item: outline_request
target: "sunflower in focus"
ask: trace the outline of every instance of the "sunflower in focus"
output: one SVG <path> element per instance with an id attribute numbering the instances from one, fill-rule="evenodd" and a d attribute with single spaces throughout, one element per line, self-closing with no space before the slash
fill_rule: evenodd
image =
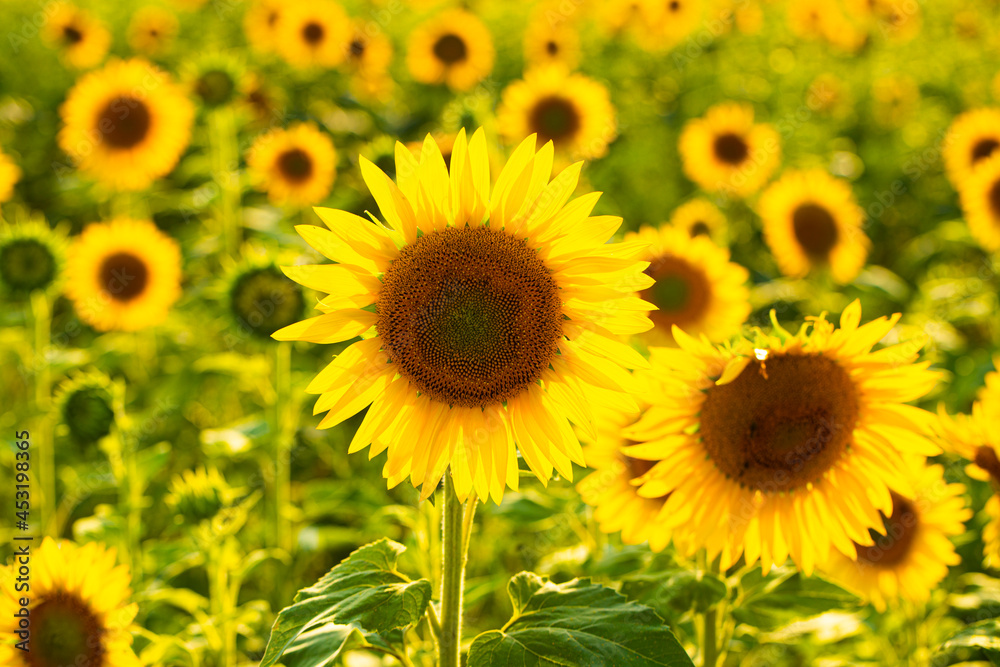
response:
<path id="1" fill-rule="evenodd" d="M 685 230 L 667 226 L 658 229 L 644 225 L 639 231 L 627 233 L 624 240 L 649 244 L 640 257 L 650 262 L 646 272 L 656 283 L 639 293 L 639 297 L 658 308 L 649 314 L 655 327 L 642 335 L 649 345 L 673 344 L 672 327 L 676 326 L 694 336 L 705 334 L 713 341 L 722 341 L 737 333 L 751 311 L 749 292 L 745 285 L 749 275 L 745 268 L 729 261 L 729 251 L 716 245 L 709 238 L 702 236 L 694 238 Z"/>
<path id="2" fill-rule="evenodd" d="M 949 179 L 956 189 L 961 189 L 975 170 L 994 154 L 1000 146 L 1000 108 L 983 108 L 966 112 L 955 118 L 948 130 L 944 143 L 944 157 Z"/>
<path id="3" fill-rule="evenodd" d="M 286 129 L 275 129 L 257 138 L 248 153 L 247 161 L 251 176 L 260 188 L 267 191 L 269 200 L 276 205 L 306 206 L 320 202 L 328 195 L 336 175 L 336 152 L 331 140 L 312 123 L 297 123 Z"/>
<path id="4" fill-rule="evenodd" d="M 464 10 L 454 9 L 444 12 L 420 25 L 410 36 L 407 55 L 407 66 L 413 78 L 419 82 L 429 84 L 445 84 L 453 90 L 468 91 L 492 72 L 495 56 L 492 37 L 487 27 L 477 16 Z"/>
<path id="5" fill-rule="evenodd" d="M 6 154 L 0 151 L 0 203 L 10 200 L 13 196 L 15 186 L 22 176 L 21 170 L 15 162 Z"/>
<path id="6" fill-rule="evenodd" d="M 865 213 L 858 205 L 848 184 L 821 170 L 788 171 L 764 192 L 758 203 L 758 210 L 763 222 L 764 237 L 782 273 L 791 277 L 799 278 L 818 268 L 828 269 L 833 279 L 840 284 L 848 283 L 856 277 L 865 264 L 870 243 L 862 228 Z"/>
<path id="7" fill-rule="evenodd" d="M 244 15 L 243 26 L 247 41 L 251 48 L 260 53 L 270 53 L 276 51 L 279 40 L 279 26 L 284 15 L 286 3 L 281 0 L 254 0 Z"/>
<path id="8" fill-rule="evenodd" d="M 1000 373 L 995 370 L 986 374 L 985 385 L 980 390 L 969 415 L 960 414 L 950 417 L 945 411 L 943 405 L 939 407 L 937 430 L 940 444 L 945 450 L 957 454 L 971 462 L 965 468 L 965 472 L 971 479 L 990 483 L 993 491 L 984 508 L 987 520 L 982 532 L 985 566 L 995 568 L 1000 564 L 1000 492 L 1000 419 Z M 1000 368 L 1000 357 L 994 357 L 994 368 Z"/>
<path id="9" fill-rule="evenodd" d="M 344 61 L 351 34 L 350 21 L 342 7 L 332 0 L 314 0 L 308 3 L 285 4 L 278 21 L 275 49 L 288 63 L 299 68 L 320 67 L 335 67 Z"/>
<path id="10" fill-rule="evenodd" d="M 728 225 L 725 215 L 713 204 L 706 199 L 697 198 L 689 201 L 675 209 L 668 224 L 672 227 L 686 231 L 690 237 L 706 236 L 721 245 L 723 240 L 727 237 L 727 229 Z"/>
<path id="11" fill-rule="evenodd" d="M 903 599 L 918 602 L 927 602 L 931 592 L 947 574 L 949 566 L 959 565 L 961 560 L 949 538 L 964 532 L 964 522 L 973 514 L 966 507 L 962 496 L 966 488 L 962 484 L 946 484 L 941 465 L 927 466 L 922 459 L 917 458 L 910 463 L 914 496 L 909 498 L 891 490 L 892 505 L 890 512 L 880 512 L 882 525 L 870 531 L 871 545 L 855 545 L 856 557 L 850 558 L 838 552 L 821 568 L 836 582 L 871 602 L 877 610 L 884 611 L 888 605 Z"/>
<path id="12" fill-rule="evenodd" d="M 87 226 L 70 248 L 67 266 L 67 296 L 71 299 L 80 318 L 98 330 L 137 331 L 160 323 L 165 320 L 170 308 L 180 295 L 181 257 L 177 243 L 158 229 L 152 222 L 143 220 L 118 219 L 108 223 L 94 223 Z"/>
<path id="13" fill-rule="evenodd" d="M 393 56 L 392 43 L 384 31 L 367 30 L 365 24 L 359 22 L 355 24 L 347 49 L 347 65 L 352 77 L 352 88 L 359 97 L 370 99 L 384 99 L 391 88 L 392 82 L 388 72 Z"/>
<path id="14" fill-rule="evenodd" d="M 59 146 L 75 160 L 82 171 L 117 190 L 140 190 L 171 171 L 188 144 L 194 113 L 193 105 L 163 71 L 141 58 L 125 61 L 112 61 L 101 70 L 89 73 L 77 81 L 60 110 L 64 125 L 58 136 Z"/>
<path id="15" fill-rule="evenodd" d="M 318 304 L 322 314 L 274 333 L 276 339 L 334 343 L 364 336 L 344 350 L 312 382 L 306 391 L 321 394 L 313 410 L 327 413 L 319 428 L 329 428 L 370 406 L 348 449 L 352 453 L 370 446 L 370 457 L 388 451 L 383 473 L 392 487 L 408 477 L 427 499 L 449 467 L 458 496 L 501 499 L 505 485 L 516 490 L 519 475 L 515 444 L 532 472 L 546 485 L 554 470 L 572 480 L 572 462 L 584 466 L 583 452 L 570 423 L 585 424 L 590 406 L 583 387 L 594 385 L 617 391 L 627 390 L 632 378 L 624 368 L 647 366 L 644 358 L 617 338 L 650 328 L 644 305 L 630 294 L 652 284 L 642 272 L 649 263 L 638 260 L 641 243 L 606 243 L 620 225 L 621 218 L 588 216 L 600 195 L 589 194 L 567 203 L 577 184 L 582 163 L 576 163 L 551 179 L 554 150 L 549 143 L 536 152 L 534 135 L 516 148 L 491 189 L 486 135 L 480 128 L 469 141 L 460 130 L 447 168 L 436 142 L 427 135 L 419 161 L 403 144 L 395 144 L 398 186 L 368 160 L 360 159 L 362 174 L 387 222 L 387 227 L 339 210 L 315 209 L 330 230 L 304 224 L 296 229 L 313 247 L 338 264 L 284 267 L 290 279 L 329 295 Z"/>
<path id="16" fill-rule="evenodd" d="M 722 192 L 734 196 L 743 197 L 760 189 L 773 173 L 781 161 L 781 148 L 778 134 L 770 125 L 755 123 L 753 109 L 748 104 L 724 103 L 710 108 L 703 118 L 690 120 L 684 127 L 679 140 L 679 148 L 685 174 L 707 192 Z"/>
<path id="17" fill-rule="evenodd" d="M 71 66 L 78 69 L 87 69 L 98 65 L 106 56 L 111 40 L 110 33 L 104 24 L 85 11 L 69 3 L 55 3 L 42 32 L 45 42 L 58 49 L 63 60 Z"/>
<path id="18" fill-rule="evenodd" d="M 525 62 L 531 66 L 541 66 L 555 64 L 561 65 L 569 69 L 574 69 L 579 62 L 581 54 L 579 33 L 575 26 L 567 20 L 558 23 L 549 20 L 544 12 L 537 12 L 526 28 L 523 38 Z"/>
<path id="19" fill-rule="evenodd" d="M 176 17 L 171 11 L 152 5 L 139 8 L 132 16 L 128 26 L 127 37 L 129 45 L 134 51 L 150 56 L 159 55 L 167 51 L 171 47 L 179 29 L 179 23 Z"/>
<path id="20" fill-rule="evenodd" d="M 973 237 L 986 249 L 992 252 L 1000 249 L 1000 155 L 997 155 L 982 163 L 960 188 L 960 198 L 963 211 Z"/>
<path id="21" fill-rule="evenodd" d="M 505 88 L 497 112 L 497 124 L 499 131 L 510 144 L 536 133 L 540 141 L 552 141 L 557 151 L 576 159 L 594 159 L 607 154 L 607 145 L 617 137 L 615 110 L 606 87 L 583 75 L 570 73 L 563 67 L 555 65 L 528 70 L 523 80 L 515 81 Z"/>
<path id="22" fill-rule="evenodd" d="M 927 394 L 939 382 L 939 374 L 927 369 L 928 362 L 915 363 L 920 344 L 902 343 L 873 352 L 872 347 L 892 330 L 900 315 L 879 318 L 860 327 L 861 307 L 857 300 L 844 309 L 838 330 L 822 316 L 811 319 L 793 336 L 774 321 L 774 333 L 719 346 L 692 337 L 675 327 L 673 336 L 681 348 L 652 348 L 653 371 L 664 380 L 662 392 L 651 396 L 652 407 L 623 435 L 639 443 L 624 450 L 629 456 L 662 462 L 648 473 L 639 494 L 653 499 L 670 494 L 659 517 L 694 548 L 705 547 L 710 560 L 720 555 L 723 570 L 744 556 L 749 566 L 759 559 L 765 572 L 790 557 L 807 575 L 828 558 L 832 546 L 850 559 L 857 558 L 856 545 L 872 546 L 869 529 L 883 529 L 881 515 L 892 515 L 892 491 L 913 498 L 903 454 L 934 455 L 939 450 L 925 434 L 934 425 L 934 415 L 906 404 Z"/>
<path id="23" fill-rule="evenodd" d="M 92 667 L 140 667 L 141 663 L 132 650 L 132 636 L 129 629 L 138 611 L 137 604 L 129 603 L 131 579 L 127 565 L 116 566 L 116 551 L 95 543 L 79 545 L 46 537 L 31 556 L 34 575 L 31 581 L 30 601 L 31 637 L 30 651 L 16 650 L 19 601 L 26 594 L 15 588 L 16 566 L 0 566 L 0 663 L 9 667 L 59 667 L 82 663 Z"/>

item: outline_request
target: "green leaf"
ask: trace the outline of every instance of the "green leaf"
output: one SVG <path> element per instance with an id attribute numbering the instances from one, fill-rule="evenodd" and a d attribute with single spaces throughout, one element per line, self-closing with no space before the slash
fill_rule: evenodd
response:
<path id="1" fill-rule="evenodd" d="M 468 658 L 468 667 L 540 667 L 547 666 L 570 667 L 649 667 L 662 666 L 693 667 L 693 663 L 663 620 L 650 608 L 630 601 L 612 589 L 591 583 L 589 579 L 577 579 L 557 585 L 529 572 L 521 572 L 510 581 L 508 588 L 515 614 L 502 630 L 483 633 L 473 641 Z"/>
<path id="2" fill-rule="evenodd" d="M 856 596 L 840 587 L 817 576 L 805 577 L 790 567 L 775 568 L 767 578 L 761 575 L 760 570 L 756 568 L 743 577 L 744 598 L 732 613 L 738 621 L 766 630 L 776 629 L 792 621 L 818 615 L 827 611 L 849 609 L 859 604 Z"/>
<path id="3" fill-rule="evenodd" d="M 987 659 L 991 665 L 1000 666 L 1000 620 L 992 619 L 967 626 L 937 648 L 932 665 L 948 665 L 960 660 L 965 661 L 981 657 Z"/>
<path id="4" fill-rule="evenodd" d="M 706 572 L 699 573 L 688 570 L 670 570 L 636 576 L 623 583 L 622 591 L 628 598 L 650 606 L 665 618 L 674 618 L 692 609 L 697 613 L 703 613 L 726 597 L 728 590 L 725 582 L 719 576 Z"/>
<path id="5" fill-rule="evenodd" d="M 406 549 L 400 544 L 384 539 L 358 549 L 336 566 L 314 585 L 298 592 L 291 607 L 282 610 L 275 623 L 260 667 L 268 667 L 280 661 L 291 667 L 292 663 L 286 658 L 289 654 L 300 656 L 294 664 L 299 667 L 318 667 L 329 663 L 310 661 L 321 657 L 308 647 L 322 644 L 316 637 L 331 633 L 333 638 L 342 638 L 346 643 L 351 635 L 347 630 L 337 629 L 351 624 L 365 633 L 365 640 L 371 642 L 378 640 L 366 633 L 382 633 L 418 622 L 422 617 L 431 598 L 431 583 L 424 579 L 412 582 L 395 570 L 397 558 Z M 321 659 L 326 660 L 330 651 L 329 646 Z"/>

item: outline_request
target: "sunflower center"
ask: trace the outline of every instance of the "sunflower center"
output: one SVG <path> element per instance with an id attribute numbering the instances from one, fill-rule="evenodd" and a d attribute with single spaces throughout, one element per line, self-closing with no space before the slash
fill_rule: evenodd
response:
<path id="1" fill-rule="evenodd" d="M 230 293 L 232 311 L 239 322 L 249 328 L 251 332 L 268 341 L 272 333 L 299 320 L 305 308 L 305 299 L 298 285 L 286 277 L 275 266 L 267 266 L 246 272 L 237 279 Z"/>
<path id="2" fill-rule="evenodd" d="M 196 93 L 207 106 L 218 106 L 227 102 L 234 92 L 235 84 L 232 78 L 227 72 L 220 70 L 211 70 L 204 73 L 198 80 L 195 87 Z"/>
<path id="3" fill-rule="evenodd" d="M 323 26 L 316 22 L 310 22 L 302 27 L 301 33 L 303 38 L 309 45 L 314 46 L 318 45 L 323 39 L 325 34 L 325 30 Z"/>
<path id="4" fill-rule="evenodd" d="M 145 103 L 133 97 L 127 96 L 122 96 L 111 101 L 99 114 L 97 120 L 97 130 L 101 133 L 104 142 L 115 148 L 122 149 L 129 149 L 139 144 L 148 135 L 152 122 L 152 118 L 149 109 Z"/>
<path id="5" fill-rule="evenodd" d="M 277 162 L 279 171 L 289 181 L 296 183 L 302 183 L 309 179 L 313 171 L 313 161 L 309 154 L 303 150 L 298 148 L 294 148 L 282 153 L 279 157 Z"/>
<path id="6" fill-rule="evenodd" d="M 909 553 L 915 537 L 918 531 L 919 515 L 913 502 L 890 490 L 893 503 L 892 513 L 888 518 L 880 512 L 884 525 L 884 534 L 870 529 L 869 532 L 875 543 L 872 547 L 855 544 L 859 562 L 874 566 L 891 567 L 903 561 Z"/>
<path id="7" fill-rule="evenodd" d="M 266 22 L 269 27 L 273 27 L 276 25 L 279 18 L 279 12 L 272 10 L 268 14 Z"/>
<path id="8" fill-rule="evenodd" d="M 419 391 L 440 402 L 468 407 L 494 405 L 513 398 L 537 380 L 556 352 L 563 319 L 557 285 L 543 262 L 524 242 L 497 229 L 481 228 L 450 228 L 420 237 L 414 244 L 404 247 L 384 275 L 383 286 L 377 302 L 377 330 L 391 359 Z"/>
<path id="9" fill-rule="evenodd" d="M 689 233 L 691 237 L 706 235 L 706 236 L 710 235 L 710 227 L 706 223 L 701 221 L 696 221 L 690 228 Z"/>
<path id="10" fill-rule="evenodd" d="M 749 154 L 749 148 L 746 142 L 740 135 L 733 133 L 724 133 L 715 138 L 714 143 L 714 151 L 718 159 L 730 165 L 738 165 L 742 164 Z"/>
<path id="11" fill-rule="evenodd" d="M 71 44 L 79 43 L 83 38 L 83 33 L 78 29 L 70 25 L 68 25 L 63 28 L 63 37 L 66 43 Z"/>
<path id="12" fill-rule="evenodd" d="M 995 217 L 1000 218 L 1000 180 L 996 180 L 990 189 L 988 194 L 990 207 Z"/>
<path id="13" fill-rule="evenodd" d="M 558 43 L 552 40 L 549 40 L 546 44 L 546 51 L 550 56 L 554 56 L 558 53 L 559 49 Z"/>
<path id="14" fill-rule="evenodd" d="M 33 239 L 16 239 L 0 248 L 0 275 L 5 283 L 13 289 L 26 292 L 46 287 L 55 278 L 56 263 L 51 251 L 42 243 Z"/>
<path id="15" fill-rule="evenodd" d="M 991 478 L 996 482 L 1000 482 L 1000 459 L 998 459 L 996 452 L 993 447 L 984 445 L 977 448 L 974 459 L 974 463 L 980 468 L 990 474 Z"/>
<path id="16" fill-rule="evenodd" d="M 365 44 L 361 39 L 355 39 L 350 42 L 349 49 L 350 54 L 353 58 L 357 59 L 361 57 L 364 53 L 365 49 Z"/>
<path id="17" fill-rule="evenodd" d="M 434 54 L 439 60 L 447 65 L 451 65 L 463 61 L 467 58 L 467 47 L 465 41 L 457 35 L 451 34 L 445 34 L 436 41 L 433 47 Z"/>
<path id="18" fill-rule="evenodd" d="M 93 665 L 102 665 L 105 651 L 103 638 L 104 630 L 100 621 L 87 604 L 74 595 L 61 592 L 45 599 L 31 610 L 31 622 L 32 636 L 31 651 L 24 654 L 28 667 L 61 667 L 80 664 Z"/>
<path id="19" fill-rule="evenodd" d="M 687 262 L 677 257 L 665 256 L 653 262 L 645 272 L 656 281 L 654 285 L 640 293 L 641 298 L 654 304 L 660 309 L 649 314 L 656 326 L 667 331 L 675 324 L 682 328 L 686 325 L 699 319 L 708 307 L 711 293 L 711 288 L 703 272 Z"/>
<path id="20" fill-rule="evenodd" d="M 532 111 L 529 122 L 532 131 L 538 134 L 542 144 L 550 140 L 556 143 L 567 139 L 576 134 L 580 127 L 580 115 L 573 103 L 569 100 L 560 96 L 551 96 L 539 100 Z"/>
<path id="21" fill-rule="evenodd" d="M 847 371 L 833 360 L 821 355 L 776 354 L 764 362 L 753 360 L 734 381 L 709 388 L 701 411 L 701 437 L 707 453 L 722 473 L 746 487 L 767 492 L 788 491 L 817 480 L 839 460 L 850 444 L 858 413 L 858 401 L 856 389 Z"/>
<path id="22" fill-rule="evenodd" d="M 974 146 L 971 153 L 972 164 L 974 164 L 990 156 L 996 148 L 1000 147 L 1000 142 L 992 138 L 979 140 Z"/>
<path id="23" fill-rule="evenodd" d="M 680 2 L 677 0 L 673 0 L 669 3 L 668 8 L 671 12 L 675 12 L 679 10 L 681 6 Z"/>
<path id="24" fill-rule="evenodd" d="M 836 223 L 830 212 L 825 208 L 817 204 L 807 203 L 796 208 L 792 215 L 793 231 L 796 239 L 806 254 L 814 260 L 826 260 L 838 241 L 838 231 Z"/>
<path id="25" fill-rule="evenodd" d="M 140 258 L 128 252 L 120 252 L 109 256 L 103 261 L 99 271 L 99 279 L 102 289 L 113 299 L 120 302 L 128 302 L 142 295 L 146 288 L 149 277 L 148 268 L 146 262 Z"/>

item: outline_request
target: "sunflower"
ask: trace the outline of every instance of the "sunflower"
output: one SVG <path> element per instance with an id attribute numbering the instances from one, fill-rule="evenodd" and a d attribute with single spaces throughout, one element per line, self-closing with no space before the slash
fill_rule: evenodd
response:
<path id="1" fill-rule="evenodd" d="M 343 62 L 347 54 L 351 31 L 349 18 L 340 5 L 332 0 L 314 0 L 307 3 L 286 4 L 281 12 L 277 27 L 278 32 L 275 47 L 279 54 L 291 65 L 302 68 L 315 67 L 334 67 Z"/>
<path id="2" fill-rule="evenodd" d="M 167 74 L 141 58 L 125 61 L 112 61 L 101 70 L 87 74 L 75 83 L 60 111 L 64 125 L 59 134 L 60 147 L 75 159 L 80 169 L 115 189 L 124 190 L 141 190 L 173 169 L 188 143 L 194 114 L 193 106 Z"/>
<path id="3" fill-rule="evenodd" d="M 249 151 L 247 161 L 252 177 L 262 189 L 266 189 L 270 201 L 278 205 L 306 206 L 320 202 L 328 195 L 336 175 L 336 152 L 331 140 L 312 123 L 297 123 L 286 129 L 275 129 L 257 138 Z"/>
<path id="4" fill-rule="evenodd" d="M 41 219 L 32 219 L 16 224 L 8 224 L 0 219 L 0 285 L 5 295 L 16 298 L 24 297 L 37 290 L 55 293 L 61 285 L 65 266 L 65 257 L 68 241 L 62 228 L 52 229 Z"/>
<path id="5" fill-rule="evenodd" d="M 537 12 L 527 27 L 523 36 L 525 61 L 530 66 L 540 66 L 557 64 L 573 70 L 579 62 L 581 54 L 579 32 L 569 21 L 557 22 L 550 21 L 545 13 Z"/>
<path id="6" fill-rule="evenodd" d="M 986 249 L 992 252 L 1000 249 L 1000 153 L 986 160 L 966 181 L 960 188 L 960 196 L 963 212 L 973 237 Z"/>
<path id="7" fill-rule="evenodd" d="M 770 177 L 781 161 L 781 148 L 778 134 L 770 125 L 754 123 L 754 111 L 748 104 L 724 103 L 710 108 L 703 118 L 693 119 L 686 124 L 679 139 L 679 148 L 685 174 L 707 192 L 721 192 L 742 197 L 757 191 Z"/>
<path id="8" fill-rule="evenodd" d="M 944 143 L 944 157 L 949 179 L 956 189 L 961 189 L 976 169 L 980 166 L 1000 148 L 1000 108 L 982 108 L 964 113 L 955 118 L 948 130 Z"/>
<path id="9" fill-rule="evenodd" d="M 171 11 L 151 5 L 138 9 L 132 16 L 128 26 L 127 37 L 129 45 L 133 50 L 148 56 L 160 55 L 170 49 L 179 30 L 179 23 L 176 17 Z"/>
<path id="10" fill-rule="evenodd" d="M 414 79 L 421 83 L 434 84 L 445 83 L 451 89 L 461 91 L 469 90 L 489 75 L 493 67 L 495 55 L 492 38 L 488 29 L 478 17 L 464 10 L 455 9 L 446 11 L 427 21 L 414 30 L 409 41 L 407 56 L 407 66 Z"/>
<path id="11" fill-rule="evenodd" d="M 803 277 L 816 268 L 828 268 L 834 280 L 846 284 L 855 278 L 865 264 L 870 243 L 862 228 L 865 213 L 858 205 L 848 184 L 831 176 L 822 170 L 788 171 L 764 192 L 758 203 L 758 210 L 763 222 L 764 237 L 782 273 L 791 277 Z"/>
<path id="12" fill-rule="evenodd" d="M 215 466 L 186 470 L 174 476 L 169 485 L 169 493 L 166 497 L 166 503 L 174 512 L 176 522 L 182 524 L 198 524 L 212 519 L 235 499 L 236 495 Z"/>
<path id="13" fill-rule="evenodd" d="M 279 26 L 284 15 L 286 3 L 281 0 L 255 0 L 246 11 L 243 22 L 244 31 L 249 45 L 259 53 L 270 53 L 276 51 L 279 40 Z"/>
<path id="14" fill-rule="evenodd" d="M 892 510 L 880 514 L 882 524 L 871 530 L 872 545 L 855 544 L 856 554 L 852 559 L 836 551 L 822 568 L 833 581 L 869 600 L 880 611 L 884 611 L 887 605 L 902 599 L 926 603 L 932 590 L 947 575 L 948 566 L 960 564 L 961 560 L 949 538 L 964 532 L 963 522 L 972 516 L 961 497 L 966 488 L 960 484 L 945 484 L 943 467 L 937 465 L 927 466 L 921 458 L 916 458 L 910 465 L 914 496 L 908 497 L 892 491 Z"/>
<path id="15" fill-rule="evenodd" d="M 272 127 L 284 117 L 287 100 L 283 89 L 268 82 L 265 77 L 255 74 L 250 74 L 240 79 L 240 89 L 239 106 L 250 118 L 251 123 L 255 126 Z"/>
<path id="16" fill-rule="evenodd" d="M 795 336 L 775 324 L 774 333 L 717 347 L 674 328 L 673 334 L 681 349 L 653 348 L 651 363 L 664 382 L 662 391 L 649 397 L 653 404 L 638 423 L 623 433 L 638 443 L 624 450 L 628 456 L 661 462 L 647 475 L 639 495 L 654 498 L 670 494 L 658 519 L 680 532 L 692 548 L 705 547 L 711 560 L 720 554 L 723 570 L 744 555 L 748 566 L 760 560 L 764 571 L 790 557 L 807 574 L 828 557 L 831 545 L 849 558 L 856 558 L 855 544 L 872 546 L 869 529 L 882 529 L 879 513 L 892 514 L 892 490 L 912 498 L 903 463 L 903 454 L 934 455 L 939 450 L 922 432 L 931 428 L 934 415 L 904 403 L 922 397 L 937 384 L 940 375 L 927 369 L 927 362 L 914 364 L 920 344 L 903 343 L 872 352 L 871 347 L 888 334 L 900 317 L 880 318 L 860 327 L 861 307 L 856 300 L 842 312 L 839 331 L 822 316 L 810 319 Z"/>
<path id="17" fill-rule="evenodd" d="M 248 243 L 242 248 L 240 260 L 227 267 L 226 275 L 222 286 L 223 298 L 232 317 L 238 333 L 262 341 L 273 343 L 271 334 L 300 320 L 306 312 L 306 299 L 301 287 L 286 277 L 273 258 L 276 253 L 263 246 Z"/>
<path id="18" fill-rule="evenodd" d="M 98 65 L 106 56 L 111 40 L 111 36 L 105 25 L 83 10 L 69 3 L 56 3 L 43 28 L 43 37 L 51 45 L 58 48 L 64 61 L 74 68 L 85 69 Z"/>
<path id="19" fill-rule="evenodd" d="M 939 420 L 937 426 L 939 441 L 943 448 L 970 461 L 964 470 L 971 479 L 992 483 L 993 492 L 984 509 L 987 519 L 982 535 L 984 546 L 984 559 L 987 567 L 997 567 L 1000 563 L 1000 492 L 1000 411 L 1000 372 L 992 371 L 985 376 L 985 385 L 980 391 L 969 415 L 960 414 L 952 417 L 945 412 L 943 405 L 939 407 Z M 1000 356 L 994 358 L 994 367 L 1000 370 Z"/>
<path id="20" fill-rule="evenodd" d="M 641 4 L 641 14 L 643 19 L 638 25 L 638 38 L 641 45 L 650 50 L 661 50 L 675 47 L 688 37 L 701 25 L 706 3 L 704 0 L 643 0 Z"/>
<path id="21" fill-rule="evenodd" d="M 31 640 L 29 652 L 16 649 L 14 645 L 18 640 L 20 600 L 26 596 L 16 584 L 17 564 L 0 567 L 0 663 L 9 667 L 60 667 L 73 664 L 85 664 L 89 667 L 140 667 L 141 663 L 132 650 L 132 636 L 129 628 L 138 611 L 136 603 L 129 604 L 131 578 L 127 565 L 116 566 L 116 551 L 95 543 L 80 545 L 45 537 L 39 547 L 30 555 L 33 572 L 29 602 Z"/>
<path id="22" fill-rule="evenodd" d="M 877 122 L 885 127 L 900 127 L 912 116 L 918 107 L 920 96 L 919 86 L 913 78 L 904 75 L 879 77 L 872 84 L 873 114 Z"/>
<path id="23" fill-rule="evenodd" d="M 638 495 L 638 486 L 657 462 L 629 457 L 622 450 L 634 443 L 623 436 L 622 431 L 636 422 L 640 414 L 631 398 L 623 401 L 623 395 L 611 391 L 594 389 L 591 394 L 593 418 L 593 433 L 589 435 L 581 428 L 581 439 L 587 443 L 584 450 L 587 466 L 594 471 L 578 483 L 577 490 L 584 502 L 594 507 L 594 518 L 602 532 L 610 534 L 621 532 L 621 541 L 626 544 L 640 544 L 647 541 L 653 551 L 662 551 L 671 540 L 671 530 L 660 523 L 657 518 L 667 498 L 645 498 Z M 655 391 L 658 387 L 651 385 L 648 390 Z"/>
<path id="24" fill-rule="evenodd" d="M 644 225 L 639 231 L 626 234 L 625 241 L 635 241 L 648 245 L 641 258 L 651 263 L 646 272 L 656 283 L 640 293 L 638 297 L 658 308 L 649 315 L 655 327 L 642 335 L 650 345 L 672 344 L 672 327 L 676 326 L 694 336 L 704 334 L 714 341 L 724 340 L 737 333 L 751 311 L 749 292 L 745 285 L 749 277 L 747 270 L 729 260 L 729 250 L 717 246 L 707 237 L 692 238 L 687 231 L 665 225 L 659 229 Z"/>
<path id="25" fill-rule="evenodd" d="M 607 145 L 617 137 L 615 110 L 605 86 L 583 75 L 570 73 L 562 66 L 553 65 L 528 71 L 523 80 L 515 81 L 504 89 L 497 113 L 497 125 L 500 132 L 511 144 L 535 133 L 541 141 L 552 141 L 558 151 L 574 159 L 593 159 L 607 154 Z"/>
<path id="26" fill-rule="evenodd" d="M 14 193 L 14 187 L 20 179 L 22 175 L 22 171 L 14 161 L 6 154 L 0 151 L 0 203 L 5 202 L 11 199 Z"/>
<path id="27" fill-rule="evenodd" d="M 242 63 L 236 58 L 220 52 L 212 52 L 198 56 L 188 62 L 183 69 L 182 79 L 189 88 L 191 96 L 199 102 L 202 108 L 211 109 L 225 106 L 234 101 L 243 85 L 245 70 Z"/>
<path id="28" fill-rule="evenodd" d="M 106 375 L 96 370 L 74 374 L 57 388 L 54 402 L 61 422 L 73 441 L 79 444 L 87 444 L 96 442 L 109 435 L 115 420 L 114 410 L 116 393 L 120 399 L 120 392 Z"/>
<path id="29" fill-rule="evenodd" d="M 393 57 L 392 43 L 383 31 L 369 29 L 363 22 L 356 22 L 347 47 L 347 65 L 352 77 L 352 88 L 359 97 L 370 99 L 384 99 L 391 86 L 391 79 L 387 73 Z"/>
<path id="30" fill-rule="evenodd" d="M 595 385 L 619 391 L 628 388 L 630 376 L 623 367 L 645 367 L 646 360 L 616 338 L 650 328 L 644 304 L 629 294 L 652 284 L 642 272 L 649 263 L 636 260 L 641 244 L 607 244 L 622 220 L 611 216 L 588 217 L 600 194 L 587 194 L 567 204 L 577 184 L 582 163 L 574 164 L 549 181 L 554 153 L 550 143 L 535 152 L 535 136 L 528 137 L 512 154 L 491 192 L 486 136 L 480 128 L 469 141 L 463 129 L 456 138 L 449 170 L 434 139 L 427 135 L 419 162 L 403 144 L 395 145 L 398 186 L 368 160 L 360 159 L 362 174 L 390 228 L 338 210 L 315 209 L 330 229 L 301 225 L 297 230 L 314 247 L 339 265 L 285 267 L 290 278 L 329 295 L 318 306 L 325 313 L 274 333 L 276 339 L 334 343 L 362 335 L 317 376 L 306 391 L 321 393 L 314 411 L 328 413 L 319 426 L 328 429 L 371 404 L 348 450 L 353 453 L 371 445 L 370 457 L 389 450 L 383 473 L 392 486 L 408 477 L 428 498 L 450 465 L 457 493 L 463 500 L 471 493 L 500 502 L 505 485 L 517 488 L 516 444 L 533 473 L 545 484 L 555 470 L 572 480 L 572 462 L 584 465 L 583 453 L 567 419 L 585 424 L 589 408 L 581 387 Z"/>
<path id="31" fill-rule="evenodd" d="M 180 295 L 181 259 L 179 247 L 175 241 L 157 229 L 153 222 L 141 220 L 117 219 L 109 223 L 96 223 L 88 225 L 70 248 L 67 269 L 67 294 L 74 303 L 77 314 L 86 322 L 98 330 L 134 331 L 158 324 L 165 319 L 171 306 Z"/>
<path id="32" fill-rule="evenodd" d="M 690 237 L 707 236 L 719 245 L 726 238 L 728 225 L 725 215 L 712 203 L 704 199 L 697 198 L 689 201 L 675 209 L 669 221 L 671 227 L 684 230 Z"/>

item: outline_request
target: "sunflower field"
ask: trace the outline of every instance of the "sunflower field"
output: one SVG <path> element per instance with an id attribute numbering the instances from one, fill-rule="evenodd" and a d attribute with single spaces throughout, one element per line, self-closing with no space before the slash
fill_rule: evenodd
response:
<path id="1" fill-rule="evenodd" d="M 1000 0 L 148 0 L 0 0 L 0 667 L 783 667 L 1000 665 Z"/>

